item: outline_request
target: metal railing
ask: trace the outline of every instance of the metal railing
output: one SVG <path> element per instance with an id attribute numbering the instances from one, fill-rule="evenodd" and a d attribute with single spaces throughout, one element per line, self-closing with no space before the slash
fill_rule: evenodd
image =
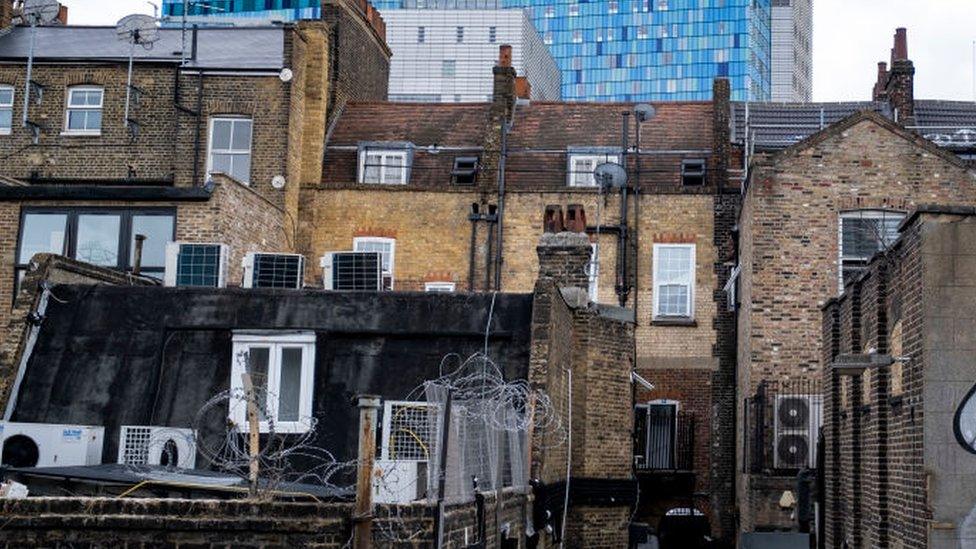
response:
<path id="1" fill-rule="evenodd" d="M 636 432 L 634 452 L 636 468 L 641 471 L 691 471 L 694 467 L 695 418 L 693 413 L 677 411 L 676 406 L 671 404 L 638 405 L 636 412 Z"/>

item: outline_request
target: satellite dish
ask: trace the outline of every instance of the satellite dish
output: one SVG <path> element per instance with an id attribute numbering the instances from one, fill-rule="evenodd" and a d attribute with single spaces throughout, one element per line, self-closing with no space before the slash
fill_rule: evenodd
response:
<path id="1" fill-rule="evenodd" d="M 152 16 L 141 14 L 131 14 L 120 19 L 116 26 L 117 38 L 130 43 L 127 86 L 126 91 L 126 99 L 123 124 L 132 129 L 134 139 L 137 134 L 137 127 L 134 123 L 130 123 L 129 115 L 131 94 L 133 90 L 132 81 L 134 51 L 135 45 L 140 45 L 145 49 L 151 49 L 153 45 L 160 37 L 156 19 Z"/>
<path id="2" fill-rule="evenodd" d="M 627 182 L 627 173 L 623 166 L 619 164 L 611 162 L 599 164 L 594 171 L 594 176 L 597 182 L 602 186 L 607 186 L 615 188 L 621 188 L 626 186 Z"/>
<path id="3" fill-rule="evenodd" d="M 272 187 L 277 190 L 283 189 L 286 183 L 285 177 L 281 175 L 276 175 L 272 178 L 271 183 Z"/>
<path id="4" fill-rule="evenodd" d="M 24 20 L 32 26 L 38 25 L 42 25 L 53 22 L 57 17 L 60 11 L 60 3 L 56 0 L 23 0 L 22 16 Z"/>
<path id="5" fill-rule="evenodd" d="M 656 109 L 652 105 L 648 104 L 640 104 L 634 107 L 636 118 L 638 122 L 645 122 L 653 118 L 656 114 Z"/>
<path id="6" fill-rule="evenodd" d="M 126 41 L 134 45 L 141 45 L 146 49 L 151 49 L 154 42 L 160 38 L 156 19 L 152 16 L 143 14 L 131 14 L 120 19 L 116 26 L 117 36 L 119 40 Z"/>
<path id="7" fill-rule="evenodd" d="M 279 77 L 281 81 L 286 83 L 291 81 L 293 77 L 293 71 L 288 68 L 282 68 L 279 74 Z"/>

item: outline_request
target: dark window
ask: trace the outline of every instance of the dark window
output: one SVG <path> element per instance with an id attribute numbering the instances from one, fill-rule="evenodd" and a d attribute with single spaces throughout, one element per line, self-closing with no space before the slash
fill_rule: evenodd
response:
<path id="1" fill-rule="evenodd" d="M 454 167 L 452 171 L 452 180 L 455 185 L 471 185 L 475 184 L 478 170 L 478 157 L 457 157 L 454 161 Z"/>
<path id="2" fill-rule="evenodd" d="M 497 29 L 495 26 L 491 26 L 490 28 L 489 26 L 489 43 L 495 43 L 497 39 Z"/>
<path id="3" fill-rule="evenodd" d="M 421 26 L 417 28 L 417 42 L 420 43 L 424 43 L 425 41 L 425 27 Z"/>
<path id="4" fill-rule="evenodd" d="M 905 215 L 901 212 L 862 210 L 841 213 L 841 234 L 840 251 L 841 273 L 841 292 L 846 283 L 857 277 L 875 254 L 889 248 L 898 238 L 898 228 Z"/>
<path id="5" fill-rule="evenodd" d="M 142 269 L 144 274 L 161 278 L 165 265 L 165 246 L 175 238 L 175 212 L 172 208 L 149 209 L 89 208 L 83 209 L 28 208 L 24 210 L 21 221 L 19 242 L 15 268 L 17 287 L 33 255 L 39 253 L 50 253 L 59 254 L 105 267 L 128 271 L 133 267 L 135 252 L 135 234 L 141 234 L 147 237 L 143 244 Z"/>
<path id="6" fill-rule="evenodd" d="M 699 186 L 705 183 L 706 164 L 704 159 L 696 159 L 692 160 L 683 160 L 681 170 L 682 181 L 683 185 L 694 186 Z"/>

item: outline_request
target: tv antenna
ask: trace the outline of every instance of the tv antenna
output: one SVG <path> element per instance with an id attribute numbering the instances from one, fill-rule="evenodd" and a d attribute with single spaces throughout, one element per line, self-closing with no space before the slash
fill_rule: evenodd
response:
<path id="1" fill-rule="evenodd" d="M 152 49 L 153 45 L 160 37 L 156 19 L 152 16 L 141 14 L 133 14 L 124 17 L 118 21 L 116 28 L 118 40 L 126 41 L 130 44 L 124 120 L 124 124 L 129 127 L 132 123 L 129 118 L 130 102 L 133 89 L 132 79 L 135 50 L 137 44 L 147 50 Z M 136 89 L 137 95 L 140 90 Z"/>
<path id="2" fill-rule="evenodd" d="M 43 25 L 53 22 L 57 17 L 60 11 L 60 3 L 56 0 L 24 0 L 22 10 L 22 19 L 30 25 L 29 50 L 25 86 L 23 116 L 22 122 L 24 127 L 28 126 L 28 111 L 31 87 L 33 85 L 32 78 L 32 70 L 37 26 Z"/>

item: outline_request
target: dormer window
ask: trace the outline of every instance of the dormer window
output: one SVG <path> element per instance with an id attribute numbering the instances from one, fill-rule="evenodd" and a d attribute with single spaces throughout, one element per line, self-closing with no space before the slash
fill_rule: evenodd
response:
<path id="1" fill-rule="evenodd" d="M 401 148 L 368 146 L 362 146 L 359 151 L 358 182 L 368 184 L 402 185 L 407 183 L 409 179 L 409 170 L 411 159 L 410 150 L 405 147 Z"/>
<path id="2" fill-rule="evenodd" d="M 567 185 L 574 187 L 597 187 L 599 184 L 594 175 L 594 170 L 600 165 L 606 163 L 620 163 L 619 155 L 613 154 L 590 152 L 582 152 L 574 153 L 570 152 L 568 167 L 569 171 Z"/>
<path id="3" fill-rule="evenodd" d="M 681 172 L 682 184 L 686 186 L 699 186 L 704 185 L 705 181 L 706 165 L 705 160 L 701 159 L 687 159 L 682 161 Z"/>
<path id="4" fill-rule="evenodd" d="M 103 92 L 102 87 L 84 86 L 77 86 L 68 89 L 68 93 L 64 133 L 68 135 L 100 135 L 102 122 Z"/>
<path id="5" fill-rule="evenodd" d="M 454 166 L 452 172 L 452 182 L 456 185 L 475 185 L 478 168 L 478 157 L 458 157 L 454 159 Z"/>

